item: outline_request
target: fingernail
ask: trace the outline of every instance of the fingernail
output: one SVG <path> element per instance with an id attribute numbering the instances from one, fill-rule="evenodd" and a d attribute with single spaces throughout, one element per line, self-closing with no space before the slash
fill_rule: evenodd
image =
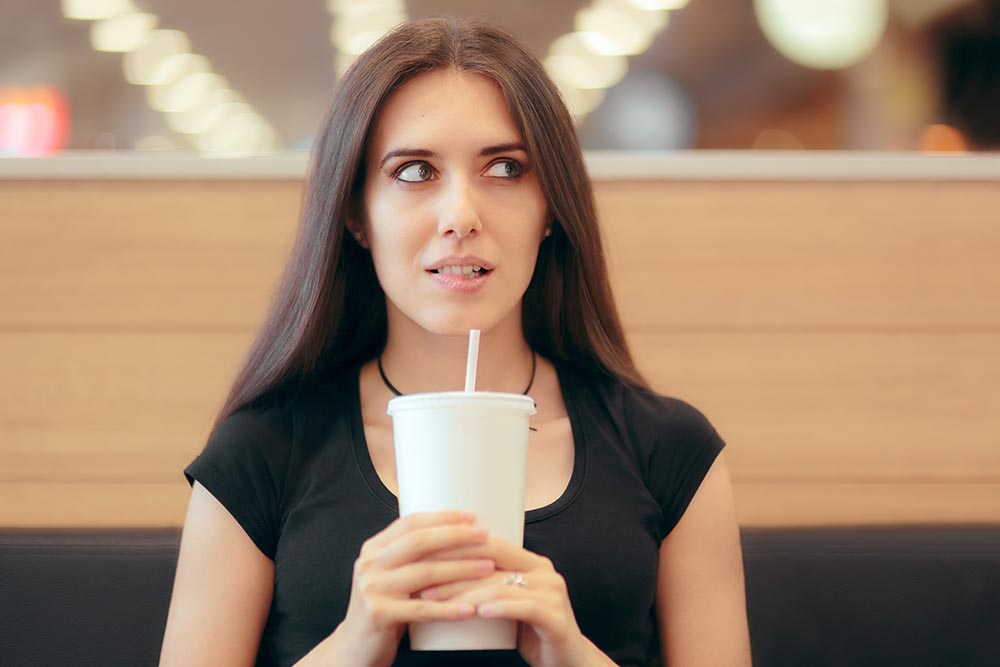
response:
<path id="1" fill-rule="evenodd" d="M 477 614 L 482 617 L 487 617 L 492 616 L 495 612 L 494 608 L 487 604 L 484 604 L 479 606 L 476 610 Z"/>
<path id="2" fill-rule="evenodd" d="M 459 516 L 461 521 L 469 522 L 474 521 L 476 517 L 475 513 L 467 511 L 462 511 Z"/>
<path id="3" fill-rule="evenodd" d="M 464 616 L 475 615 L 476 609 L 473 605 L 469 604 L 462 604 L 458 607 L 457 612 L 458 614 Z"/>
<path id="4" fill-rule="evenodd" d="M 473 535 L 477 538 L 484 538 L 488 536 L 489 532 L 486 528 L 482 527 L 476 527 L 473 532 Z"/>
<path id="5" fill-rule="evenodd" d="M 495 570 L 495 564 L 493 560 L 486 559 L 478 561 L 477 566 L 480 570 L 489 572 Z"/>

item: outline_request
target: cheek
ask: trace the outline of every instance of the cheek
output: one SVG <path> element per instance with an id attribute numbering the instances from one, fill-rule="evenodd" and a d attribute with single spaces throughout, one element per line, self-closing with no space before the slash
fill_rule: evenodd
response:
<path id="1" fill-rule="evenodd" d="M 377 262 L 377 255 L 395 251 L 400 247 L 405 245 L 406 237 L 412 234 L 414 211 L 391 192 L 375 191 L 366 197 L 365 221 L 366 235 L 371 242 L 371 250 Z"/>
<path id="2" fill-rule="evenodd" d="M 542 230 L 548 216 L 548 205 L 540 191 L 535 188 L 518 189 L 513 193 L 502 192 L 492 193 L 485 210 L 495 212 L 497 220 L 513 222 L 521 232 L 526 234 L 535 229 Z"/>
<path id="3" fill-rule="evenodd" d="M 540 237 L 541 232 L 548 223 L 549 215 L 548 204 L 541 192 L 536 183 L 536 186 L 531 193 L 523 202 L 523 209 L 525 212 L 526 223 L 525 227 L 538 231 Z"/>
<path id="4" fill-rule="evenodd" d="M 377 218 L 369 217 L 370 237 L 369 249 L 379 280 L 384 285 L 407 285 L 413 283 L 413 271 L 420 268 L 422 242 L 422 238 L 412 221 L 402 217 L 394 217 Z"/>

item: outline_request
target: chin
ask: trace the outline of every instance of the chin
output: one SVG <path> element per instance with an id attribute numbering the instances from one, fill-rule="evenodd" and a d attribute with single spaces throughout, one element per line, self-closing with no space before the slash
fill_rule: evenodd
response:
<path id="1" fill-rule="evenodd" d="M 503 314 L 478 312 L 478 309 L 472 308 L 450 309 L 428 313 L 416 321 L 424 329 L 430 333 L 441 336 L 458 336 L 467 337 L 470 329 L 478 329 L 485 333 L 496 327 L 504 318 Z"/>
<path id="2" fill-rule="evenodd" d="M 390 329 L 398 325 L 402 331 L 409 330 L 419 336 L 419 329 L 436 336 L 459 337 L 467 337 L 470 329 L 478 329 L 484 333 L 497 329 L 515 328 L 520 333 L 521 303 L 519 299 L 510 304 L 496 299 L 465 300 L 464 302 L 443 302 L 439 300 L 435 302 L 430 299 L 408 299 L 403 306 L 387 298 L 389 322 Z"/>
<path id="3" fill-rule="evenodd" d="M 439 336 L 456 336 L 467 337 L 471 329 L 478 329 L 483 332 L 489 331 L 492 327 L 486 325 L 480 321 L 473 321 L 469 318 L 455 318 L 454 320 L 448 321 L 439 321 L 432 323 L 426 323 L 422 324 L 422 328 L 432 334 Z"/>

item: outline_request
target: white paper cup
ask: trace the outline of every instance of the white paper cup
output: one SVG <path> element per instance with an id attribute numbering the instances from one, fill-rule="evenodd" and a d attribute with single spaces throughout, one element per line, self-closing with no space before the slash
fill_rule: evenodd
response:
<path id="1" fill-rule="evenodd" d="M 476 513 L 476 522 L 494 535 L 518 545 L 523 545 L 525 475 L 528 438 L 528 416 L 535 413 L 533 400 L 525 395 L 482 392 L 445 392 L 400 396 L 389 401 L 387 411 L 393 420 L 394 444 L 401 516 L 427 511 L 464 510 Z M 513 620 L 472 618 L 467 620 L 410 624 L 410 642 L 412 650 L 516 649 L 517 625 Z"/>

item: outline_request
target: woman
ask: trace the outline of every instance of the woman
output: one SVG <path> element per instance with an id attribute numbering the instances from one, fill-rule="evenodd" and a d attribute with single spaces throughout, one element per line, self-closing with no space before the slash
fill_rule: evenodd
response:
<path id="1" fill-rule="evenodd" d="M 739 539 L 720 437 L 692 406 L 648 392 L 628 353 L 608 285 L 591 191 L 569 115 L 536 59 L 506 33 L 477 22 L 439 19 L 409 23 L 381 40 L 357 61 L 340 82 L 316 146 L 298 239 L 275 301 L 205 449 L 185 472 L 193 485 L 161 660 L 161 665 L 300 665 L 529 664 L 539 667 L 603 665 L 747 665 L 749 653 Z M 384 410 L 395 392 L 449 391 L 462 385 L 468 329 L 482 329 L 478 388 L 531 394 L 538 405 L 529 447 L 524 548 L 488 536 L 458 511 L 398 517 L 391 423 Z M 408 622 L 478 616 L 519 620 L 518 653 L 429 654 L 409 652 L 404 632 Z"/>

